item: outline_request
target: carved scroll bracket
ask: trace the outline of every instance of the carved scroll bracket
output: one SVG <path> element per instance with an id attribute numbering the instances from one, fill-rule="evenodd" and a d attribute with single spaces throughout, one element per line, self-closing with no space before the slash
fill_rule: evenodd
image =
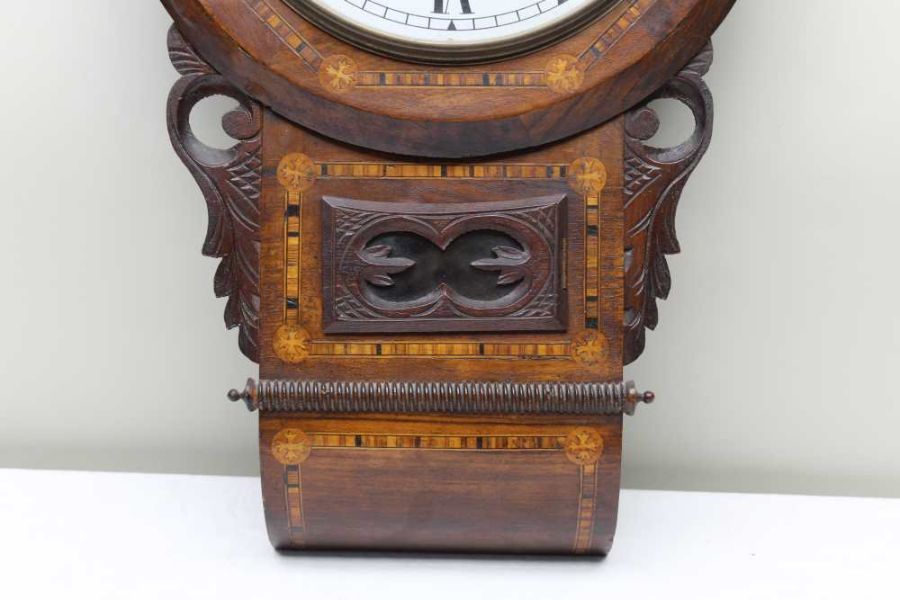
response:
<path id="1" fill-rule="evenodd" d="M 680 252 L 675 229 L 675 215 L 679 199 L 686 183 L 708 148 L 713 130 L 713 102 L 711 92 L 702 79 L 709 69 L 713 58 L 712 44 L 708 46 L 672 80 L 640 105 L 627 113 L 625 120 L 625 215 L 626 223 L 625 244 L 625 338 L 624 357 L 626 365 L 637 359 L 644 350 L 646 329 L 655 329 L 658 323 L 657 299 L 667 298 L 671 288 L 671 277 L 665 256 Z M 672 148 L 657 148 L 647 143 L 659 129 L 659 116 L 648 104 L 658 99 L 672 99 L 682 102 L 692 111 L 695 121 L 694 133 L 681 144 Z"/>
<path id="2" fill-rule="evenodd" d="M 202 253 L 222 259 L 215 276 L 214 289 L 217 297 L 229 297 L 225 312 L 225 320 L 227 328 L 240 327 L 239 345 L 243 353 L 252 360 L 259 361 L 258 331 L 259 325 L 259 202 L 262 172 L 261 151 L 262 107 L 240 92 L 202 60 L 173 26 L 169 33 L 168 42 L 170 59 L 181 76 L 170 92 L 167 110 L 167 123 L 172 143 L 177 153 L 194 177 L 204 194 L 209 212 L 209 225 Z M 224 131 L 238 142 L 232 147 L 224 150 L 209 147 L 196 138 L 190 127 L 190 115 L 195 106 L 205 98 L 218 95 L 234 98 L 240 105 L 223 117 L 222 123 Z"/>

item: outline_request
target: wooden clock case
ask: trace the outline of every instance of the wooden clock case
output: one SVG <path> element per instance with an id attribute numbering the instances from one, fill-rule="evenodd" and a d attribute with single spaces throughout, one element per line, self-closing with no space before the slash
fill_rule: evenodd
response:
<path id="1" fill-rule="evenodd" d="M 301 17 L 282 0 L 162 0 L 174 20 L 168 51 L 181 76 L 169 97 L 168 124 L 174 146 L 205 194 L 211 219 L 203 253 L 223 259 L 214 281 L 217 295 L 227 297 L 226 324 L 240 329 L 240 349 L 260 366 L 260 380 L 231 395 L 260 411 L 260 449 L 264 503 L 270 540 L 278 548 L 607 554 L 613 541 L 619 493 L 622 416 L 653 397 L 623 381 L 623 367 L 641 355 L 647 329 L 657 325 L 656 301 L 670 293 L 665 255 L 679 251 L 673 224 L 680 192 L 709 144 L 713 119 L 711 94 L 702 79 L 713 59 L 709 39 L 734 0 L 621 0 L 600 18 L 536 52 L 492 62 L 441 65 L 395 60 L 338 39 Z M 189 115 L 199 101 L 214 94 L 232 97 L 240 104 L 222 123 L 237 144 L 227 151 L 206 147 L 190 132 Z M 670 97 L 688 105 L 697 121 L 693 136 L 675 148 L 648 145 L 660 123 L 649 102 Z"/>

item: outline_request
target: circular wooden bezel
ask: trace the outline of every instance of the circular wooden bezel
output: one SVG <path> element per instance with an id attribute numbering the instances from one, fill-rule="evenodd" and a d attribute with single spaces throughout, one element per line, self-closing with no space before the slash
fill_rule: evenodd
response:
<path id="1" fill-rule="evenodd" d="M 699 52 L 736 0 L 619 0 L 608 12 L 574 35 L 536 52 L 487 65 L 446 66 L 414 64 L 368 52 L 337 38 L 301 17 L 283 0 L 162 0 L 183 36 L 207 62 L 243 92 L 292 121 L 328 137 L 362 147 L 407 156 L 462 158 L 491 155 L 542 145 L 572 136 L 620 115 L 660 88 Z"/>

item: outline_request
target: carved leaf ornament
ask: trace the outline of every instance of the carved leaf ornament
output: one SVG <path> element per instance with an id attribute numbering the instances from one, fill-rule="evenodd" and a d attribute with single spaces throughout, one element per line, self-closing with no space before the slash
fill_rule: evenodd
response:
<path id="1" fill-rule="evenodd" d="M 327 262 L 325 292 L 332 319 L 327 331 L 346 329 L 356 331 L 443 330 L 454 331 L 467 326 L 470 330 L 513 329 L 559 329 L 562 325 L 563 293 L 560 287 L 559 259 L 564 195 L 511 201 L 439 205 L 405 202 L 366 201 L 324 196 Z"/>
<path id="2" fill-rule="evenodd" d="M 625 248 L 625 364 L 632 363 L 644 350 L 646 329 L 655 329 L 658 323 L 657 299 L 667 299 L 671 288 L 671 276 L 665 255 L 681 252 L 675 229 L 675 215 L 679 199 L 688 179 L 709 147 L 713 126 L 713 102 L 711 93 L 702 78 L 709 70 L 714 55 L 711 43 L 673 79 L 640 105 L 628 112 L 625 119 L 625 217 L 626 221 Z M 696 128 L 686 141 L 672 148 L 657 148 L 648 143 L 660 127 L 659 116 L 648 104 L 659 99 L 672 99 L 682 102 L 693 112 Z"/>
<path id="3" fill-rule="evenodd" d="M 228 298 L 224 316 L 227 328 L 240 327 L 239 344 L 243 353 L 253 361 L 259 361 L 259 201 L 262 175 L 261 148 L 262 107 L 236 89 L 196 54 L 174 27 L 169 32 L 169 58 L 182 77 L 174 85 L 168 101 L 167 122 L 173 146 L 202 189 L 208 207 L 209 225 L 202 253 L 222 259 L 213 283 L 216 296 Z M 714 55 L 710 44 L 664 87 L 625 115 L 625 363 L 633 362 L 644 350 L 646 331 L 658 325 L 657 299 L 667 298 L 671 288 L 671 276 L 665 256 L 680 251 L 674 224 L 677 205 L 686 182 L 709 146 L 713 122 L 712 96 L 702 77 L 708 72 Z M 394 287 L 395 276 L 416 266 L 415 258 L 394 256 L 389 245 L 364 243 L 345 256 L 356 256 L 364 274 L 349 285 L 355 304 L 344 304 L 352 310 L 365 306 L 371 314 L 357 315 L 365 319 L 371 316 L 409 317 L 408 307 L 394 310 L 360 290 L 359 281 L 381 289 Z M 527 302 L 543 304 L 541 286 L 525 285 L 529 280 L 543 279 L 555 270 L 549 265 L 533 265 L 544 252 L 530 252 L 513 244 L 498 244 L 491 248 L 493 256 L 479 257 L 469 263 L 474 269 L 497 272 L 496 286 L 527 289 Z M 223 117 L 223 128 L 237 143 L 225 151 L 204 145 L 191 131 L 190 116 L 194 107 L 204 99 L 218 94 L 237 100 L 238 107 Z M 673 99 L 684 103 L 693 113 L 696 126 L 690 138 L 673 148 L 659 148 L 648 143 L 659 128 L 659 116 L 648 104 L 659 99 Z M 479 303 L 453 292 L 452 285 L 438 285 L 439 296 L 454 299 L 449 308 L 433 302 L 431 308 L 440 313 L 485 317 L 498 314 L 497 299 Z M 560 62 L 553 71 L 561 83 L 568 77 Z M 414 226 L 405 228 L 429 239 L 428 229 L 439 231 L 432 224 L 419 233 Z M 430 240 L 446 252 L 454 240 Z M 338 79 L 346 83 L 347 67 L 336 66 Z M 550 243 L 555 233 L 541 232 L 542 243 Z"/>
<path id="4" fill-rule="evenodd" d="M 262 172 L 261 149 L 262 107 L 238 91 L 198 56 L 173 26 L 168 37 L 170 59 L 181 76 L 170 92 L 167 110 L 167 122 L 171 140 L 176 152 L 195 178 L 206 199 L 209 215 L 208 230 L 202 254 L 222 259 L 214 280 L 214 290 L 218 297 L 229 297 L 224 314 L 227 328 L 240 327 L 239 344 L 243 353 L 252 360 L 259 361 L 259 230 L 259 202 Z M 204 99 L 216 95 L 226 96 L 236 100 L 240 106 L 224 116 L 222 122 L 224 131 L 237 141 L 232 148 L 224 150 L 209 147 L 196 138 L 190 127 L 190 115 L 195 106 Z"/>

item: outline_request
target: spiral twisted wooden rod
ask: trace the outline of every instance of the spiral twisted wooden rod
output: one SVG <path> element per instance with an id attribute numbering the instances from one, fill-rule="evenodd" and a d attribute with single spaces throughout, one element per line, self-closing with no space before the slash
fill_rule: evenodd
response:
<path id="1" fill-rule="evenodd" d="M 244 401 L 250 411 L 282 412 L 394 413 L 493 414 L 553 414 L 584 415 L 634 413 L 638 404 L 651 402 L 656 398 L 652 392 L 639 393 L 633 382 L 595 383 L 518 383 L 486 382 L 331 382 L 300 380 L 272 380 L 256 381 L 250 378 L 243 392 L 231 390 L 227 396 L 233 401 Z"/>

